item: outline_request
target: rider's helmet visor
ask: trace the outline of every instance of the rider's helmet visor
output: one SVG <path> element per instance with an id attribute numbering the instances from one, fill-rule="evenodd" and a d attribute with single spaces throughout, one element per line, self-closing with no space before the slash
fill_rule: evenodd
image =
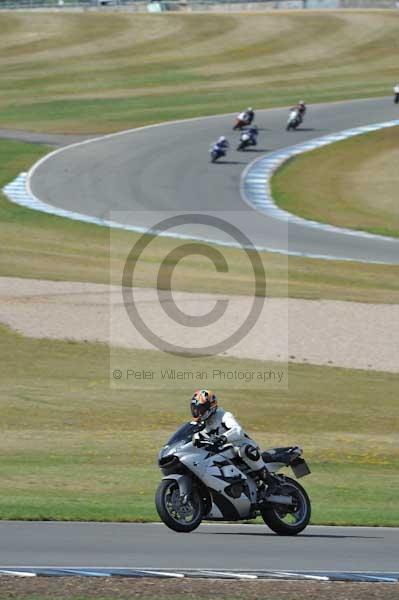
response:
<path id="1" fill-rule="evenodd" d="M 210 410 L 210 402 L 209 400 L 204 403 L 200 403 L 197 399 L 193 399 L 191 403 L 191 410 L 192 416 L 196 419 L 197 419 L 203 416 L 206 412 Z"/>

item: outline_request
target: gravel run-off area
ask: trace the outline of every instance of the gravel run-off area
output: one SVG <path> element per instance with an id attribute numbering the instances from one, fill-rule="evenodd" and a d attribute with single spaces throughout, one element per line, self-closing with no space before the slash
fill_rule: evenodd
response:
<path id="1" fill-rule="evenodd" d="M 241 341 L 223 354 L 233 357 L 296 362 L 392 372 L 399 372 L 399 306 L 335 301 L 322 301 L 279 298 L 266 298 L 257 323 Z M 27 336 L 36 338 L 67 339 L 78 341 L 99 341 L 119 347 L 146 349 L 154 348 L 137 330 L 128 316 L 119 287 L 88 283 L 47 281 L 2 277 L 0 281 L 0 322 Z M 185 313 L 191 315 L 203 315 L 213 308 L 217 299 L 228 299 L 228 305 L 223 316 L 215 324 L 195 328 L 195 340 L 197 345 L 220 341 L 235 330 L 248 313 L 253 300 L 250 296 L 221 296 L 173 292 L 175 304 Z M 145 288 L 133 288 L 134 303 L 145 323 L 163 339 L 189 347 L 193 339 L 193 328 L 175 322 L 165 310 L 171 299 L 159 299 L 156 290 Z"/>
<path id="2" fill-rule="evenodd" d="M 399 597 L 398 584 L 327 582 L 269 581 L 250 581 L 184 580 L 109 578 L 75 577 L 33 578 L 0 577 L 0 598 L 46 598 L 67 600 L 90 598 L 124 599 L 133 598 L 148 598 L 160 600 L 169 598 L 178 599 L 219 600 L 224 599 L 235 600 L 241 598 L 249 600 L 395 600 Z"/>

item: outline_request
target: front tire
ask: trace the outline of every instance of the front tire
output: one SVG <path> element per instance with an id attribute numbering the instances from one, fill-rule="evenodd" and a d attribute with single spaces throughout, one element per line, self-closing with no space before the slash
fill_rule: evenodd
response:
<path id="1" fill-rule="evenodd" d="M 202 499 L 197 489 L 193 487 L 190 498 L 186 504 L 182 503 L 178 484 L 176 480 L 162 480 L 156 492 L 155 501 L 157 511 L 164 524 L 171 529 L 178 532 L 191 532 L 199 526 L 202 520 L 203 514 L 203 504 Z"/>
<path id="2" fill-rule="evenodd" d="M 311 513 L 311 505 L 310 500 L 304 488 L 297 482 L 297 481 L 285 476 L 281 487 L 275 494 L 282 495 L 292 496 L 294 500 L 293 506 L 270 504 L 264 507 L 261 512 L 264 521 L 272 531 L 280 535 L 296 535 L 305 529 L 310 521 Z"/>

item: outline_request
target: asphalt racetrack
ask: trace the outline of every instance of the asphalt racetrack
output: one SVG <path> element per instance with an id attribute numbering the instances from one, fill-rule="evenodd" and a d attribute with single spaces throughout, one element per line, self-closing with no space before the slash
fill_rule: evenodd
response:
<path id="1" fill-rule="evenodd" d="M 189 534 L 179 534 L 171 531 L 162 524 L 27 522 L 0 522 L 0 567 L 14 566 L 113 567 L 167 569 L 202 568 L 207 569 L 288 570 L 384 571 L 398 571 L 399 528 L 320 527 L 310 526 L 301 534 L 295 537 L 279 537 L 263 525 L 202 524 L 196 531 Z"/>
<path id="2" fill-rule="evenodd" d="M 145 227 L 155 222 L 147 223 L 141 211 L 242 211 L 240 222 L 254 244 L 260 247 L 308 255 L 399 264 L 399 239 L 365 238 L 347 234 L 313 229 L 297 223 L 287 223 L 257 212 L 244 203 L 240 193 L 240 180 L 245 167 L 262 154 L 308 140 L 354 127 L 387 121 L 399 118 L 399 111 L 390 97 L 310 106 L 302 127 L 295 132 L 285 132 L 285 126 L 288 113 L 286 108 L 257 111 L 256 123 L 260 129 L 258 148 L 242 152 L 235 151 L 239 134 L 232 131 L 233 115 L 206 118 L 157 126 L 109 136 L 68 148 L 64 148 L 43 161 L 33 172 L 30 182 L 31 188 L 36 197 L 48 204 L 87 215 Z M 210 165 L 208 153 L 209 145 L 221 135 L 227 135 L 232 147 L 225 160 Z M 193 233 L 195 229 L 189 224 L 183 227 L 183 233 Z M 218 240 L 218 230 L 213 230 L 212 239 Z M 131 211 L 128 215 L 114 211 Z M 227 239 L 221 234 L 220 241 Z"/>

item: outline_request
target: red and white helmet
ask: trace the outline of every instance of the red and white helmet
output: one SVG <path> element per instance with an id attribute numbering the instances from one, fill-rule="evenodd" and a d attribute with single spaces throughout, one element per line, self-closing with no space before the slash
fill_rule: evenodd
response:
<path id="1" fill-rule="evenodd" d="M 191 411 L 193 419 L 196 423 L 204 422 L 212 415 L 214 414 L 217 408 L 217 400 L 216 396 L 212 391 L 204 389 L 194 391 L 191 401 Z"/>

